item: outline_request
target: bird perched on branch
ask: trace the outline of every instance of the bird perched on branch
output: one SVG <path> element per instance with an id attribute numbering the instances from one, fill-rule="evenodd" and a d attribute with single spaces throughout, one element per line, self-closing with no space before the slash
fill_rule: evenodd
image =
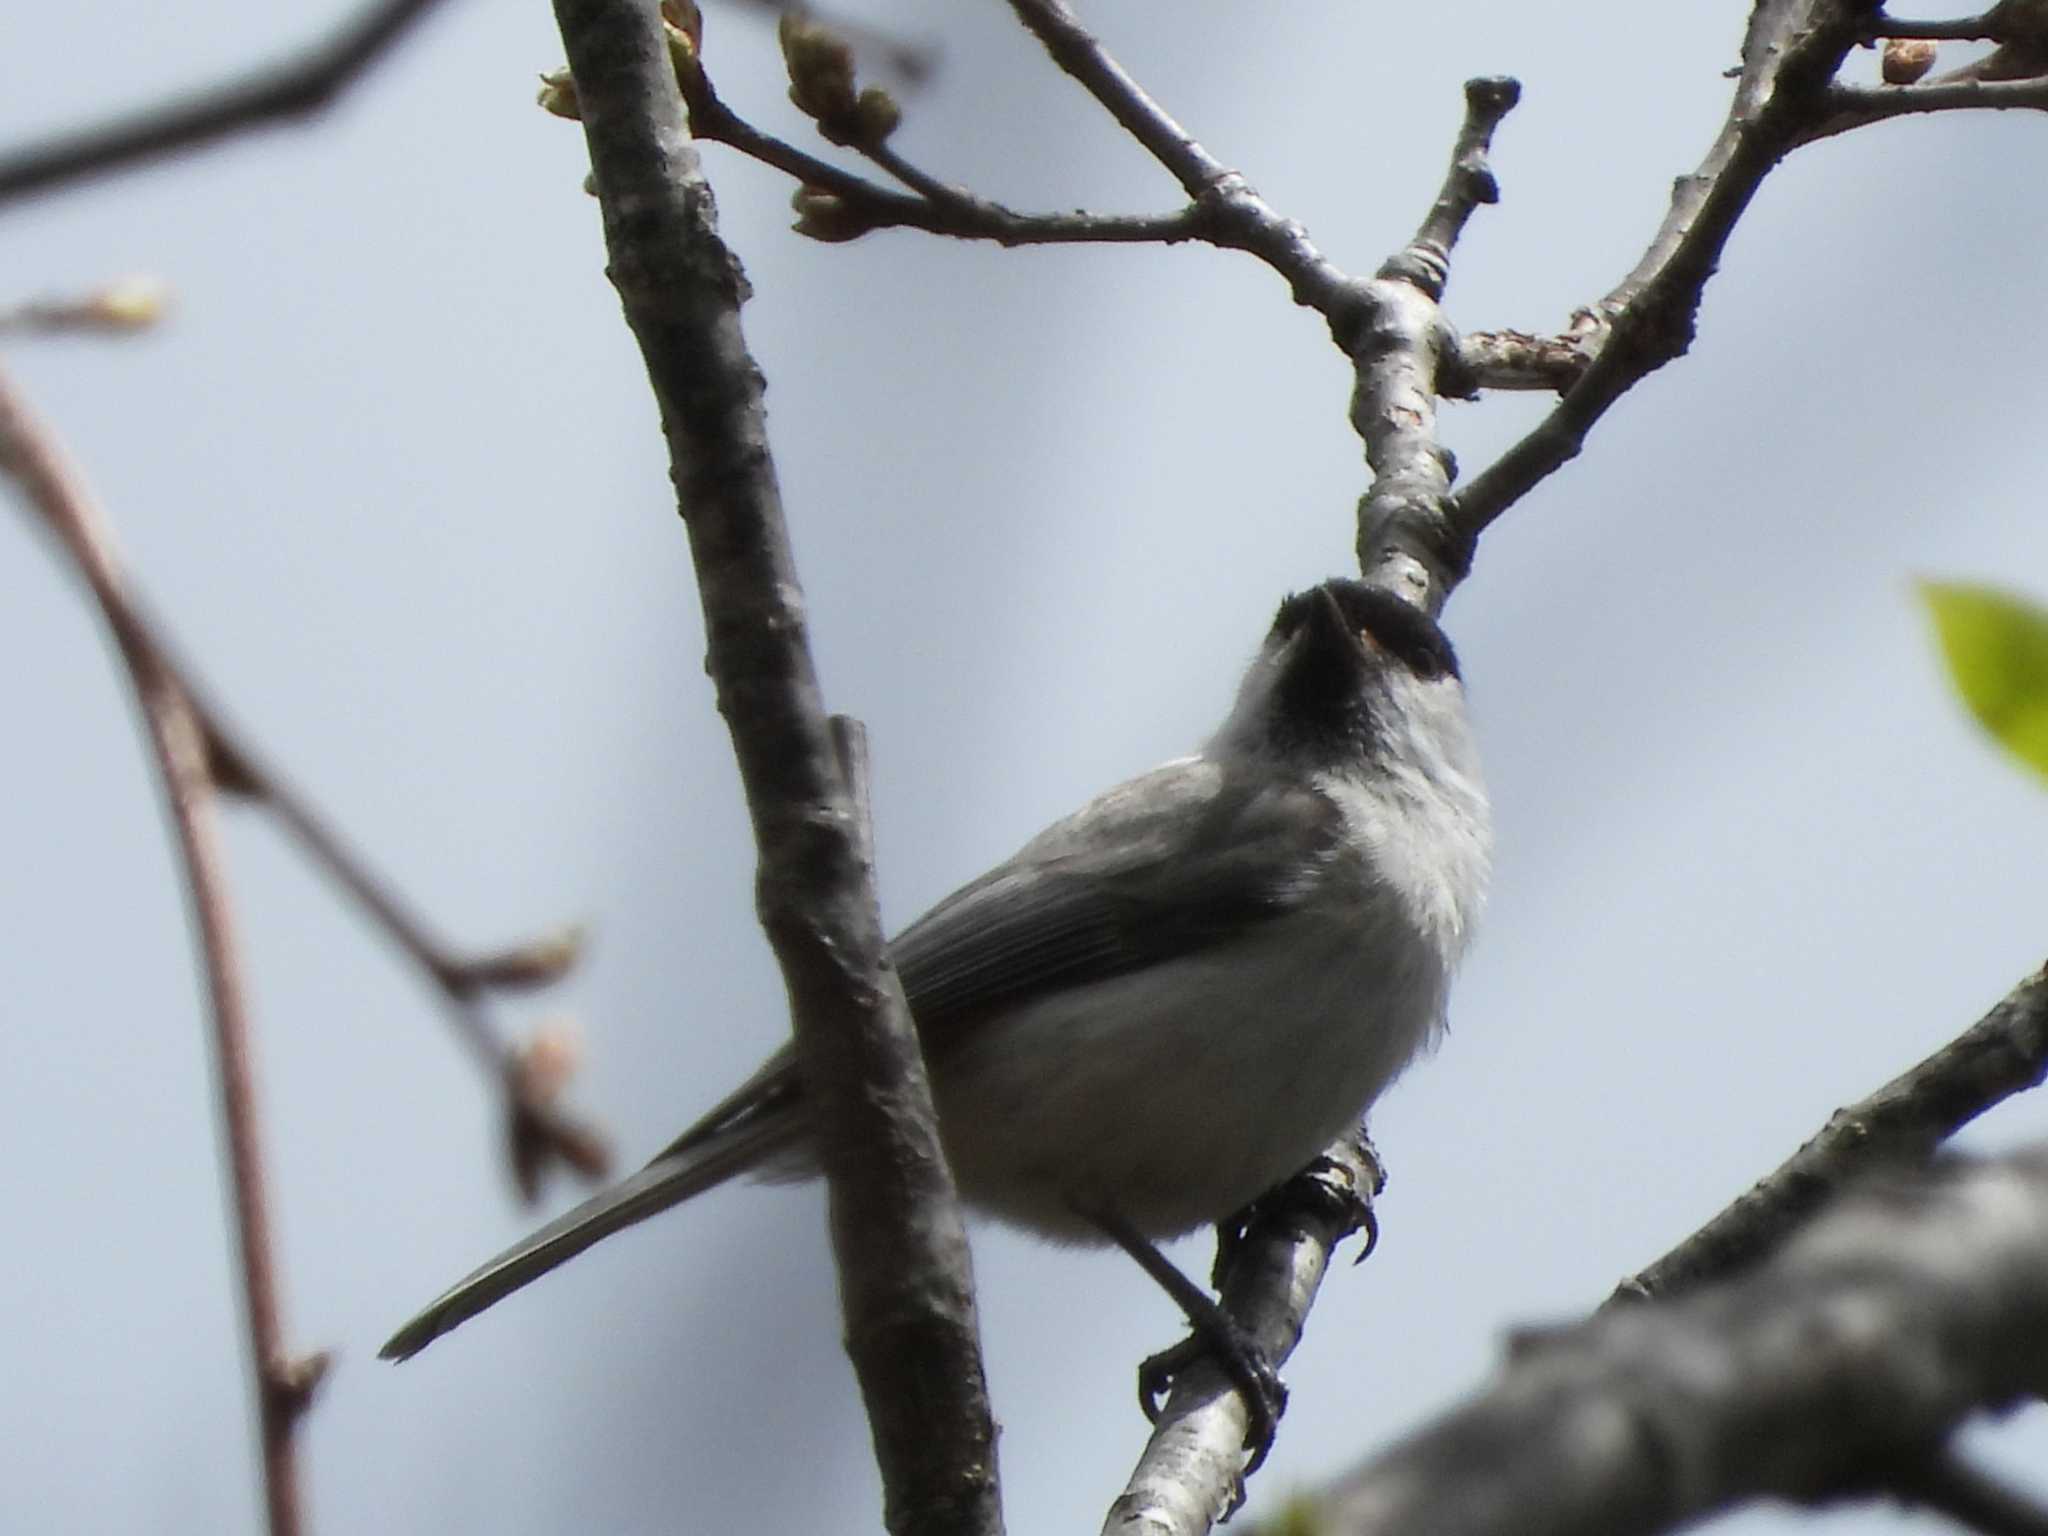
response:
<path id="1" fill-rule="evenodd" d="M 1150 1244 L 1233 1216 L 1355 1126 L 1381 1091 L 1441 1030 L 1451 977 L 1484 898 L 1491 828 L 1453 648 L 1432 618 L 1388 591 L 1340 578 L 1287 598 L 1240 685 L 1232 710 L 1200 752 L 1108 790 L 913 922 L 889 947 L 928 1063 L 942 1142 L 964 1200 L 996 1217 L 1065 1242 L 1116 1242 L 1165 1283 L 1247 1395 L 1257 1453 L 1283 1402 L 1274 1374 L 1193 1283 L 1182 1281 Z M 381 1353 L 400 1360 L 608 1235 L 743 1173 L 777 1181 L 816 1175 L 810 1109 L 791 1047 L 784 1047 L 637 1173 L 560 1217 L 457 1283 L 396 1333 Z"/>

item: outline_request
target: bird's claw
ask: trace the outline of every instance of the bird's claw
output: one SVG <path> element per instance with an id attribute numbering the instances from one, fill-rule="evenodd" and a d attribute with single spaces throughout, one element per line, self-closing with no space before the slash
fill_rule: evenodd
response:
<path id="1" fill-rule="evenodd" d="M 1157 1423 L 1165 1397 L 1178 1377 L 1193 1364 L 1205 1360 L 1213 1362 L 1236 1388 L 1246 1407 L 1247 1423 L 1244 1445 L 1250 1456 L 1242 1474 L 1248 1476 L 1260 1467 L 1272 1447 L 1288 1398 L 1287 1388 L 1263 1350 L 1242 1330 L 1231 1325 L 1211 1335 L 1199 1328 L 1182 1341 L 1143 1360 L 1138 1370 L 1139 1404 L 1150 1422 Z"/>

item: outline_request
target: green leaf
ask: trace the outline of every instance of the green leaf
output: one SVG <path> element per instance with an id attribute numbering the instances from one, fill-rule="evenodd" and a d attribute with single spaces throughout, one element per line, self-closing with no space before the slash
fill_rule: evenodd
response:
<path id="1" fill-rule="evenodd" d="M 1975 717 L 2005 747 L 2044 776 L 2048 776 L 2048 610 L 2021 596 L 1981 585 L 1925 581 L 1919 587 L 1932 614 L 1954 684 Z"/>

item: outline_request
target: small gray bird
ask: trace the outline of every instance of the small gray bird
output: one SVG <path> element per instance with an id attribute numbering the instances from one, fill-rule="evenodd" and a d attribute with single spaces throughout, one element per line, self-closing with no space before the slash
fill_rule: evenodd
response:
<path id="1" fill-rule="evenodd" d="M 1224 723 L 1201 751 L 1109 790 L 913 922 L 889 947 L 930 1068 L 942 1141 L 965 1201 L 1001 1219 L 1066 1242 L 1112 1241 L 1169 1265 L 1146 1245 L 1228 1217 L 1306 1166 L 1361 1118 L 1385 1086 L 1441 1032 L 1450 980 L 1482 904 L 1490 860 L 1490 820 L 1452 647 L 1432 618 L 1387 591 L 1334 579 L 1284 601 Z M 637 1173 L 550 1223 L 457 1283 L 391 1337 L 381 1354 L 400 1360 L 606 1236 L 744 1172 L 775 1181 L 816 1176 L 810 1109 L 787 1045 Z M 1278 1379 L 1213 1337 L 1234 1377 L 1270 1401 L 1253 1407 L 1256 1434 L 1270 1437 Z"/>

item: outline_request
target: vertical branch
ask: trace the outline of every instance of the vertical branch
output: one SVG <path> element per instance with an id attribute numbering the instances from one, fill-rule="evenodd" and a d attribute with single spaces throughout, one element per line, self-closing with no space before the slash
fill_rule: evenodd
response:
<path id="1" fill-rule="evenodd" d="M 1477 207 L 1498 201 L 1499 191 L 1488 160 L 1493 134 L 1519 100 L 1520 84 L 1504 76 L 1472 79 L 1464 87 L 1465 113 L 1441 190 L 1411 241 L 1385 261 L 1368 287 L 1367 320 L 1349 344 L 1356 373 L 1350 418 L 1362 441 L 1374 479 L 1359 503 L 1357 549 L 1362 574 L 1434 614 L 1469 569 L 1473 547 L 1449 514 L 1452 458 L 1437 440 L 1437 395 L 1470 392 L 1462 381 L 1445 378 L 1445 363 L 1456 356 L 1455 334 L 1439 308 L 1448 283 L 1452 250 Z"/>
<path id="2" fill-rule="evenodd" d="M 215 1063 L 228 1161 L 247 1328 L 257 1392 L 268 1530 L 272 1536 L 295 1536 L 303 1529 L 293 1431 L 326 1365 L 324 1355 L 294 1361 L 286 1347 L 271 1230 L 247 1002 L 219 840 L 206 732 L 199 716 L 129 607 L 108 532 L 75 469 L 5 376 L 0 374 L 0 463 L 66 548 L 111 626 L 143 715 L 182 858 L 195 917 L 213 1029 Z"/>
<path id="3" fill-rule="evenodd" d="M 895 1536 L 993 1536 L 1001 1530 L 994 1439 L 980 1357 L 968 1250 L 952 1179 L 939 1146 L 928 1081 L 901 989 L 888 962 L 849 773 L 860 754 L 836 749 L 807 646 L 802 601 L 767 443 L 761 376 L 739 326 L 746 279 L 718 234 L 713 200 L 689 136 L 669 50 L 655 6 L 642 0 L 555 0 L 603 212 L 610 271 L 658 401 L 705 617 L 709 668 L 731 735 L 760 854 L 756 904 L 788 986 L 798 1053 L 826 1174 L 848 1349 L 861 1383 L 885 1490 L 885 1520 Z"/>

